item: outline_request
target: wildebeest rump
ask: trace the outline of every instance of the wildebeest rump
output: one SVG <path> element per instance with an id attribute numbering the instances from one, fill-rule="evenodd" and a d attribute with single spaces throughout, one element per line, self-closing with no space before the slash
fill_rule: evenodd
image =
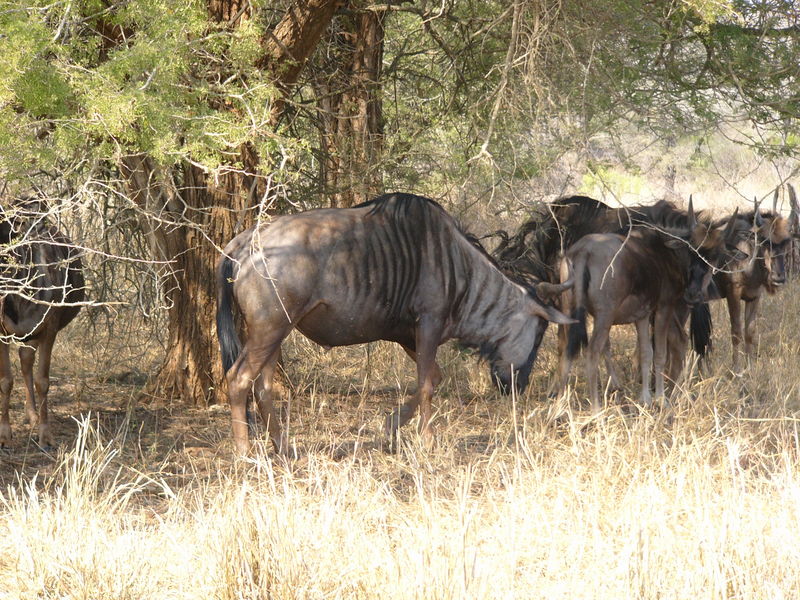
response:
<path id="1" fill-rule="evenodd" d="M 52 349 L 56 336 L 78 313 L 85 294 L 81 260 L 76 249 L 67 237 L 46 222 L 42 215 L 37 201 L 28 198 L 12 203 L 4 203 L 0 217 L 0 279 L 3 290 L 0 298 L 2 318 L 0 331 L 0 446 L 10 444 L 12 432 L 9 419 L 9 404 L 13 381 L 8 345 L 13 341 L 20 342 L 19 357 L 26 390 L 26 420 L 32 424 L 38 423 L 38 439 L 41 446 L 53 444 L 48 418 L 49 373 Z M 34 374 L 34 362 L 38 349 L 38 362 Z"/>
<path id="2" fill-rule="evenodd" d="M 226 247 L 218 265 L 218 299 L 217 326 L 230 395 L 234 441 L 241 452 L 249 447 L 245 410 L 249 389 L 254 388 L 260 414 L 278 451 L 286 450 L 272 400 L 272 381 L 281 342 L 294 327 L 321 346 L 332 347 L 382 340 L 398 342 L 417 361 L 418 394 L 387 419 L 387 430 L 392 434 L 421 407 L 420 429 L 429 434 L 436 349 L 451 337 L 476 348 L 489 360 L 493 376 L 505 390 L 525 387 L 548 321 L 570 322 L 561 312 L 543 305 L 522 287 L 508 279 L 485 254 L 465 237 L 452 218 L 434 201 L 409 194 L 389 194 L 350 209 L 321 209 L 280 217 L 239 234 Z M 239 347 L 234 320 L 235 306 L 246 324 L 247 340 Z"/>

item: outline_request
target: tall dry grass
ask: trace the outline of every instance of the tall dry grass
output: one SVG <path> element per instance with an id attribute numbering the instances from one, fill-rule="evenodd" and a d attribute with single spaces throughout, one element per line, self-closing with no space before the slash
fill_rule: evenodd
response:
<path id="1" fill-rule="evenodd" d="M 401 352 L 382 344 L 326 353 L 296 337 L 288 348 L 290 432 L 298 457 L 282 462 L 263 445 L 248 459 L 233 460 L 226 430 L 208 433 L 208 452 L 199 458 L 177 444 L 165 453 L 142 444 L 129 418 L 110 431 L 90 415 L 81 417 L 75 442 L 63 448 L 54 467 L 34 477 L 23 477 L 0 492 L 0 597 L 32 599 L 255 598 L 753 598 L 800 598 L 800 471 L 798 465 L 798 282 L 764 304 L 760 358 L 737 378 L 728 373 L 727 327 L 720 306 L 715 307 L 717 349 L 709 367 L 676 390 L 669 410 L 637 411 L 623 399 L 613 402 L 601 419 L 592 419 L 582 398 L 582 376 L 572 397 L 550 402 L 542 396 L 554 361 L 550 334 L 538 362 L 529 394 L 505 400 L 492 392 L 483 368 L 454 348 L 443 348 L 441 358 L 446 377 L 437 398 L 436 445 L 426 450 L 413 431 L 406 431 L 398 453 L 390 455 L 377 447 L 382 416 L 413 387 L 413 369 Z M 631 333 L 615 333 L 615 352 L 630 382 L 629 397 L 637 397 Z"/>

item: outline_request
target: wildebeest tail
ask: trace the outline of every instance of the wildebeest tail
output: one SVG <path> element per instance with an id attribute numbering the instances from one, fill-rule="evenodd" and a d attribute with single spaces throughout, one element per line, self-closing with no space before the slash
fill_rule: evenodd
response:
<path id="1" fill-rule="evenodd" d="M 692 306 L 690 318 L 690 331 L 693 347 L 696 353 L 703 359 L 711 349 L 712 345 L 711 339 L 712 329 L 712 319 L 708 303 L 704 302 Z"/>
<path id="2" fill-rule="evenodd" d="M 568 326 L 567 343 L 566 353 L 568 358 L 572 359 L 580 353 L 581 348 L 585 347 L 588 343 L 588 339 L 586 327 L 586 294 L 590 280 L 590 273 L 588 268 L 586 267 L 585 260 L 581 260 L 574 265 L 573 277 L 576 277 L 574 291 L 574 307 L 570 316 L 578 322 Z"/>
<path id="3" fill-rule="evenodd" d="M 225 373 L 231 368 L 241 352 L 241 347 L 234 320 L 233 283 L 233 262 L 228 256 L 223 256 L 218 267 L 217 278 L 217 308 L 216 317 L 217 331 L 224 369 Z"/>

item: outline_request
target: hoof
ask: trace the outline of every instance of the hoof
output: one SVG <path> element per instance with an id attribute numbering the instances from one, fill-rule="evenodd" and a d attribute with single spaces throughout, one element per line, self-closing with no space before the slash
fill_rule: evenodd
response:
<path id="1" fill-rule="evenodd" d="M 10 446 L 12 437 L 12 432 L 10 424 L 0 424 L 0 448 L 6 448 Z"/>
<path id="2" fill-rule="evenodd" d="M 400 428 L 410 420 L 414 412 L 414 408 L 413 408 L 407 404 L 404 404 L 393 410 L 386 418 L 384 426 L 384 430 L 386 435 L 390 440 L 394 440 Z"/>
<path id="3" fill-rule="evenodd" d="M 38 439 L 37 437 L 38 444 L 42 450 L 49 451 L 53 450 L 55 447 L 55 441 L 50 430 L 49 425 L 40 425 L 38 432 Z"/>

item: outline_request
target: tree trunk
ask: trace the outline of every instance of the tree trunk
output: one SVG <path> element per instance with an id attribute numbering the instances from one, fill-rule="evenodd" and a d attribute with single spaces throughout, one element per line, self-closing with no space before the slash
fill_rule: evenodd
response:
<path id="1" fill-rule="evenodd" d="M 201 405 L 226 401 L 220 389 L 223 376 L 214 323 L 216 304 L 215 268 L 220 249 L 237 233 L 252 224 L 263 181 L 259 175 L 259 158 L 250 145 L 244 145 L 239 152 L 240 165 L 236 169 L 224 170 L 212 177 L 196 165 L 184 164 L 180 175 L 161 173 L 151 159 L 142 155 L 122 157 L 120 168 L 132 199 L 146 209 L 147 231 L 153 249 L 158 259 L 163 260 L 169 328 L 166 355 L 149 393 L 155 396 L 180 399 L 189 404 Z M 263 45 L 264 55 L 260 65 L 271 72 L 278 87 L 288 93 L 331 20 L 341 0 L 297 0 Z M 211 0 L 208 5 L 210 15 L 217 20 L 234 26 L 242 19 L 249 18 L 250 3 L 242 0 Z M 285 104 L 281 100 L 273 106 L 273 122 L 277 121 Z M 174 187 L 172 180 L 181 180 L 180 190 Z"/>
<path id="2" fill-rule="evenodd" d="M 317 81 L 320 99 L 322 144 L 325 153 L 322 166 L 325 191 L 330 197 L 332 206 L 347 207 L 367 200 L 383 191 L 380 162 L 383 146 L 383 130 L 381 92 L 380 84 L 383 55 L 385 10 L 363 10 L 341 18 L 341 30 L 333 34 L 333 44 L 341 49 L 324 77 Z"/>

